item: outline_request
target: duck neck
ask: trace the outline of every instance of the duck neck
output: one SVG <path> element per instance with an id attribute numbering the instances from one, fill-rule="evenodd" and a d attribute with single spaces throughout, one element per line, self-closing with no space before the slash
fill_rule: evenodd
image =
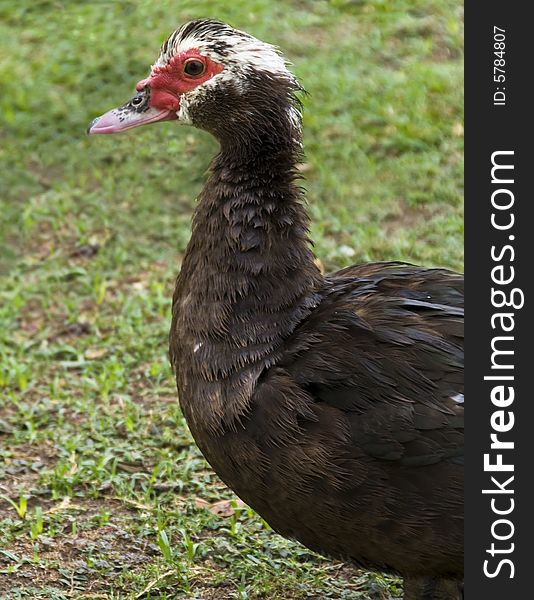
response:
<path id="1" fill-rule="evenodd" d="M 315 263 L 308 236 L 308 218 L 302 203 L 302 192 L 296 183 L 296 165 L 301 153 L 300 132 L 289 119 L 285 127 L 278 131 L 270 124 L 264 136 L 258 128 L 246 139 L 242 136 L 240 145 L 227 144 L 221 139 L 221 152 L 212 163 L 210 176 L 201 196 L 193 219 L 192 236 L 185 254 L 174 300 L 171 348 L 177 370 L 187 348 L 205 358 L 201 367 L 207 379 L 223 378 L 242 368 L 272 364 L 278 347 L 317 303 L 317 292 L 321 285 L 322 277 Z"/>

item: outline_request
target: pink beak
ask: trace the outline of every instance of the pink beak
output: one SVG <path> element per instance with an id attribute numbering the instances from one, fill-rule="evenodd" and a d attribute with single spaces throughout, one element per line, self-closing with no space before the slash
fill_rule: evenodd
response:
<path id="1" fill-rule="evenodd" d="M 177 119 L 176 111 L 166 109 L 160 109 L 149 106 L 149 95 L 148 91 L 142 90 L 135 97 L 125 104 L 109 111 L 103 115 L 94 119 L 89 125 L 87 131 L 88 134 L 108 134 L 122 132 L 143 125 L 160 121 L 171 120 Z"/>

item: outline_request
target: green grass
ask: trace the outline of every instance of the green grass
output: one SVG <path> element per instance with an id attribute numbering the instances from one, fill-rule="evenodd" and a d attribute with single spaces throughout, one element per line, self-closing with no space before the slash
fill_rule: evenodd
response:
<path id="1" fill-rule="evenodd" d="M 92 118 L 127 99 L 156 56 L 159 45 L 173 27 L 194 16 L 218 17 L 282 47 L 311 96 L 305 99 L 306 184 L 317 254 L 327 270 L 366 260 L 397 259 L 461 269 L 463 249 L 462 190 L 462 13 L 458 0 L 213 1 L 101 2 L 2 0 L 0 12 L 0 598 L 75 598 L 324 599 L 381 599 L 400 594 L 399 582 L 332 563 L 276 535 L 217 480 L 194 445 L 179 410 L 166 353 L 172 288 L 189 235 L 190 216 L 216 143 L 206 134 L 167 123 L 118 136 L 86 138 L 84 129 Z"/>

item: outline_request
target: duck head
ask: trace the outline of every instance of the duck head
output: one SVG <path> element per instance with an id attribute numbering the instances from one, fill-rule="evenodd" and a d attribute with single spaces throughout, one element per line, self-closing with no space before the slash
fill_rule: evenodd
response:
<path id="1" fill-rule="evenodd" d="M 245 134 L 254 135 L 262 129 L 262 124 L 268 127 L 284 113 L 295 128 L 300 128 L 299 103 L 294 93 L 302 88 L 291 73 L 278 49 L 222 22 L 211 20 L 194 20 L 174 31 L 162 45 L 159 57 L 152 67 L 149 76 L 137 83 L 135 96 L 124 104 L 93 120 L 87 130 L 89 134 L 110 134 L 161 121 L 175 120 L 207 130 L 219 138 L 231 135 L 234 139 Z"/>

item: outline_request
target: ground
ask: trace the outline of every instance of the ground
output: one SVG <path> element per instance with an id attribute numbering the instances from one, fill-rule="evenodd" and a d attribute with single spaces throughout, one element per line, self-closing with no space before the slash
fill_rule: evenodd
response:
<path id="1" fill-rule="evenodd" d="M 457 0 L 209 1 L 178 3 L 173 0 L 96 2 L 5 0 L 0 5 L 0 374 L 0 598 L 201 599 L 384 599 L 401 595 L 399 581 L 331 562 L 277 535 L 217 479 L 194 445 L 179 409 L 167 356 L 167 340 L 173 284 L 188 237 L 191 212 L 216 143 L 205 134 L 168 123 L 118 136 L 87 138 L 83 132 L 92 118 L 125 101 L 156 57 L 159 45 L 173 28 L 189 18 L 207 15 L 225 20 L 283 48 L 310 95 L 304 97 L 306 158 L 302 165 L 317 256 L 326 271 L 366 260 L 397 259 L 461 269 L 463 252 L 462 187 L 462 9 Z"/>

